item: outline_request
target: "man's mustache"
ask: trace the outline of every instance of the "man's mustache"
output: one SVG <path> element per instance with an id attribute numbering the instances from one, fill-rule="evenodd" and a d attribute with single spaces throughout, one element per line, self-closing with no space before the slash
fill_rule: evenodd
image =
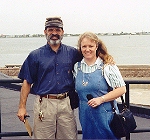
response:
<path id="1" fill-rule="evenodd" d="M 60 35 L 56 34 L 52 34 L 50 35 L 50 39 L 53 37 L 58 37 L 56 38 L 60 39 Z"/>

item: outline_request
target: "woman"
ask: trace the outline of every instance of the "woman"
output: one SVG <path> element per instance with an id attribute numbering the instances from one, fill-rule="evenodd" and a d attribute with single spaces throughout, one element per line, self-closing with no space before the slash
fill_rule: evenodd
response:
<path id="1" fill-rule="evenodd" d="M 83 139 L 117 139 L 112 132 L 109 126 L 110 123 L 113 117 L 112 109 L 111 105 L 109 101 L 115 100 L 117 98 L 124 94 L 126 91 L 125 83 L 123 79 L 117 66 L 115 65 L 110 65 L 108 64 L 111 58 L 113 57 L 108 54 L 107 49 L 101 40 L 93 33 L 89 32 L 86 32 L 81 35 L 80 36 L 78 42 L 78 48 L 81 53 L 82 53 L 83 57 L 82 61 L 75 64 L 74 68 L 75 72 L 75 87 L 80 99 L 79 110 L 79 117 L 82 129 L 83 137 Z M 112 91 L 108 91 L 109 87 L 111 87 L 114 89 Z M 117 108 L 117 105 L 115 101 L 115 105 Z"/>

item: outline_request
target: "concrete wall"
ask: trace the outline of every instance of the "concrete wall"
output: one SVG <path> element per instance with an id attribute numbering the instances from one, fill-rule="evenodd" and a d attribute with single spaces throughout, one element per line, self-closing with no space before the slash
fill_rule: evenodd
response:
<path id="1" fill-rule="evenodd" d="M 145 78 L 150 77 L 150 65 L 118 65 L 118 67 L 123 77 L 130 77 L 128 78 L 133 77 L 147 77 Z"/>
<path id="2" fill-rule="evenodd" d="M 118 67 L 123 77 L 130 77 L 128 78 L 133 77 L 150 77 L 150 65 L 118 65 Z M 9 76 L 17 76 L 19 72 L 20 68 L 20 67 L 11 66 L 11 67 L 0 68 L 0 72 L 5 74 Z"/>
<path id="3" fill-rule="evenodd" d="M 0 72 L 12 77 L 16 77 L 18 74 L 20 70 L 20 68 L 16 67 L 12 67 L 14 68 L 0 68 Z"/>
<path id="4" fill-rule="evenodd" d="M 124 79 L 125 78 L 150 78 L 150 65 L 118 65 L 118 67 Z M 16 78 L 17 77 L 20 70 L 20 67 L 14 66 L 15 67 L 11 66 L 10 67 L 0 68 L 0 72 L 12 77 Z M 140 84 L 136 85 L 132 84 L 131 83 L 130 88 L 146 89 L 150 89 L 150 84 Z"/>

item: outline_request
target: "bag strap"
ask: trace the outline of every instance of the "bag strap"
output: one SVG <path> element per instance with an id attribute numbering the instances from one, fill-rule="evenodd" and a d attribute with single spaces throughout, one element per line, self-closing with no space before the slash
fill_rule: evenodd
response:
<path id="1" fill-rule="evenodd" d="M 120 96 L 122 102 L 123 108 L 123 109 L 127 108 L 127 106 L 125 102 L 124 103 L 124 99 L 123 96 Z M 114 112 L 116 112 L 116 109 L 114 105 L 114 101 L 110 101 L 113 111 Z"/>
<path id="2" fill-rule="evenodd" d="M 78 62 L 77 69 L 80 70 L 81 70 L 81 62 Z"/>
<path id="3" fill-rule="evenodd" d="M 120 96 L 122 101 L 122 104 L 124 109 L 128 107 L 127 106 L 124 100 L 123 96 Z"/>

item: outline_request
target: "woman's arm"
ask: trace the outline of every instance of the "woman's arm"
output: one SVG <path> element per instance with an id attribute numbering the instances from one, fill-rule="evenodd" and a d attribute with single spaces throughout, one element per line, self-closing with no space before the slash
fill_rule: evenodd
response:
<path id="1" fill-rule="evenodd" d="M 119 97 L 125 93 L 126 93 L 126 88 L 125 83 L 117 66 L 115 65 L 106 65 L 108 66 L 104 67 L 104 69 L 103 73 L 106 80 L 109 86 L 113 88 L 113 90 L 104 95 L 103 96 L 91 99 L 88 103 L 90 106 L 95 107 L 105 102 L 111 101 Z"/>

